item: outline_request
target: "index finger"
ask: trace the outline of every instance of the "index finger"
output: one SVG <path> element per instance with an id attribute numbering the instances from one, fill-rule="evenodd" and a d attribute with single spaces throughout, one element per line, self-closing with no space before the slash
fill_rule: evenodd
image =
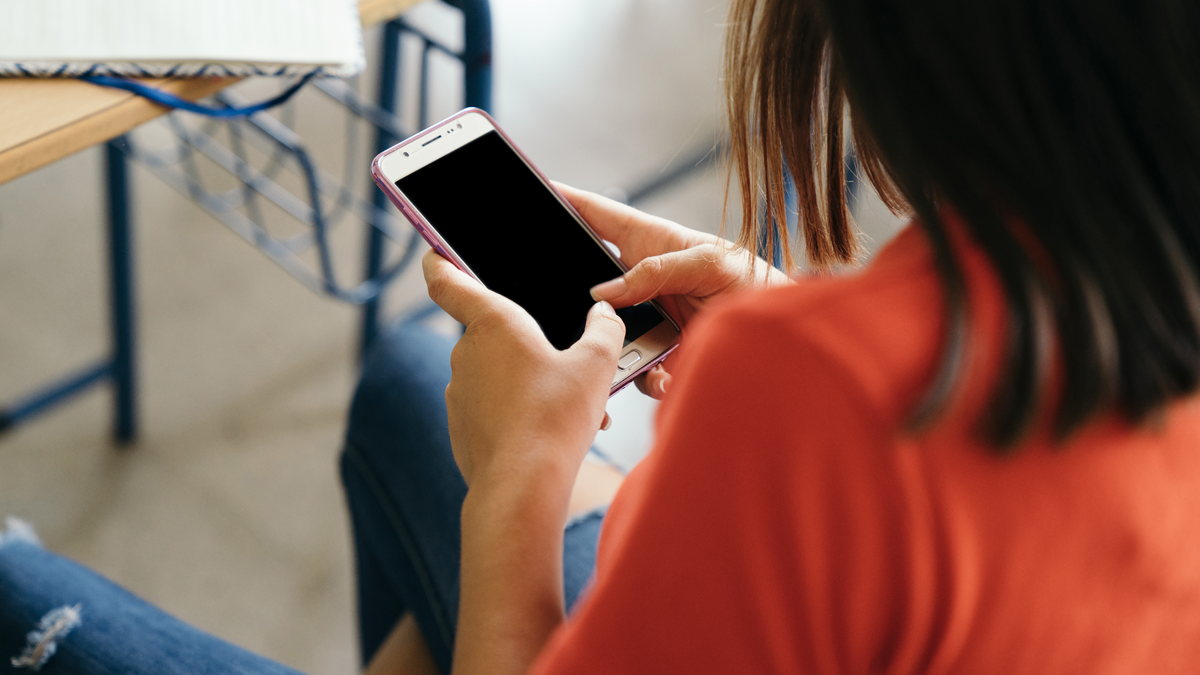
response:
<path id="1" fill-rule="evenodd" d="M 464 326 L 468 324 L 484 312 L 492 309 L 498 299 L 503 300 L 502 297 L 490 291 L 477 281 L 431 248 L 422 258 L 422 268 L 431 300 Z"/>
<path id="2" fill-rule="evenodd" d="M 664 219 L 645 213 L 634 208 L 597 194 L 576 189 L 560 183 L 553 184 L 564 195 L 584 220 L 601 238 L 614 243 L 621 251 L 623 261 L 631 266 L 650 256 L 685 248 L 700 242 L 696 235 L 700 234 Z"/>

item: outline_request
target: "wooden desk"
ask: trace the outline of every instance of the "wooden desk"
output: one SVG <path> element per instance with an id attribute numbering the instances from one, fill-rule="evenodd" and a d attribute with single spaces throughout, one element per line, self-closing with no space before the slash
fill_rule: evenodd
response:
<path id="1" fill-rule="evenodd" d="M 0 78 L 0 183 L 4 183 L 88 147 L 105 143 L 105 176 L 107 197 L 112 346 L 110 355 L 0 409 L 0 433 L 34 417 L 100 382 L 112 383 L 114 396 L 114 439 L 123 445 L 137 439 L 137 412 L 136 301 L 133 236 L 129 214 L 128 161 L 120 144 L 109 142 L 137 126 L 169 111 L 134 94 L 71 79 Z M 486 0 L 457 0 L 469 26 L 474 26 L 480 53 L 470 54 L 475 69 L 467 68 L 466 92 L 478 91 L 476 104 L 486 108 L 490 95 L 490 17 Z M 152 85 L 192 100 L 210 95 L 236 82 L 241 78 L 172 78 L 148 80 Z M 360 14 L 364 27 L 386 22 L 404 13 L 421 0 L 359 0 Z M 400 26 L 391 23 L 385 33 L 381 81 L 394 80 L 399 48 Z M 384 86 L 389 111 L 394 104 L 394 86 Z M 372 228 L 371 245 L 380 239 L 376 229 Z M 374 327 L 374 300 L 368 306 Z M 381 260 L 382 245 L 375 256 Z"/>
<path id="2" fill-rule="evenodd" d="M 114 138 L 149 120 L 165 113 L 166 109 L 134 94 L 69 79 L 0 78 L 0 184 L 91 146 Z M 187 99 L 197 99 L 214 93 L 236 82 L 240 78 L 174 78 L 167 80 L 149 80 L 156 86 Z M 385 22 L 405 12 L 421 0 L 359 0 L 359 10 L 364 27 Z"/>

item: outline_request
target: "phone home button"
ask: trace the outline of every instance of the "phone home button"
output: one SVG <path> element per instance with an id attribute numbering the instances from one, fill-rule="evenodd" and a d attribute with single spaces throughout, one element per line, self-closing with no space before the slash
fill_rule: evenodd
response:
<path id="1" fill-rule="evenodd" d="M 619 359 L 618 366 L 621 370 L 627 370 L 639 362 L 642 357 L 641 353 L 637 350 L 632 350 Z"/>

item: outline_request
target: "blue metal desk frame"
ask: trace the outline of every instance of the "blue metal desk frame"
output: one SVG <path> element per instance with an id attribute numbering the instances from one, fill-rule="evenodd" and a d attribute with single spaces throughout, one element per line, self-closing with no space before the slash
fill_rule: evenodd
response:
<path id="1" fill-rule="evenodd" d="M 137 342 L 135 256 L 130 177 L 124 136 L 106 142 L 104 156 L 107 203 L 112 353 L 106 358 L 0 409 L 0 432 L 26 422 L 98 384 L 109 381 L 113 387 L 113 439 L 119 445 L 129 445 L 138 439 Z M 401 34 L 412 32 L 424 40 L 420 77 L 419 127 L 427 126 L 426 94 L 429 51 L 436 49 L 463 60 L 465 105 L 491 110 L 491 19 L 488 0 L 443 0 L 462 12 L 464 19 L 464 52 L 457 55 L 397 18 L 385 24 L 377 105 L 388 113 L 396 112 Z M 380 230 L 372 226 L 367 244 L 365 271 L 367 279 L 374 278 L 382 270 L 386 243 Z M 378 333 L 380 293 L 363 304 L 361 349 L 364 353 Z M 375 146 L 379 152 L 400 140 L 378 127 Z M 381 209 L 387 205 L 386 195 L 375 189 L 372 202 Z"/>

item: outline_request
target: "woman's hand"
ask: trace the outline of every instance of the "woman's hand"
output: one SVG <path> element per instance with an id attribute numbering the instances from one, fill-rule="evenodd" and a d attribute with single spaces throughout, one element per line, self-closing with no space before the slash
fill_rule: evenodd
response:
<path id="1" fill-rule="evenodd" d="M 454 673 L 525 673 L 551 633 L 564 619 L 562 542 L 571 488 L 587 450 L 600 425 L 626 328 L 608 303 L 598 302 L 588 314 L 584 335 L 569 350 L 556 351 L 531 316 L 514 303 L 484 287 L 431 250 L 422 261 L 430 297 L 467 328 L 451 354 L 452 378 L 446 390 L 449 428 L 453 452 L 469 488 L 462 508 L 460 597 L 454 661 Z"/>
<path id="2" fill-rule="evenodd" d="M 432 250 L 424 256 L 423 267 L 431 299 L 464 325 L 466 330 L 451 354 L 452 378 L 446 392 L 451 442 L 456 460 L 469 486 L 480 476 L 512 471 L 514 467 L 561 468 L 570 478 L 565 486 L 568 494 L 576 472 L 605 415 L 605 406 L 624 337 L 624 326 L 609 303 L 597 303 L 589 314 L 584 335 L 570 348 L 560 352 L 551 345 L 534 319 L 515 303 L 487 289 Z"/>
<path id="3" fill-rule="evenodd" d="M 750 289 L 792 283 L 789 277 L 762 260 L 714 235 L 698 232 L 664 219 L 655 217 L 601 196 L 556 183 L 556 186 L 600 237 L 616 245 L 629 272 L 592 289 L 592 296 L 620 308 L 655 299 L 683 326 L 712 299 L 718 296 Z M 661 399 L 671 378 L 661 365 L 638 378 L 637 384 L 642 393 Z"/>

